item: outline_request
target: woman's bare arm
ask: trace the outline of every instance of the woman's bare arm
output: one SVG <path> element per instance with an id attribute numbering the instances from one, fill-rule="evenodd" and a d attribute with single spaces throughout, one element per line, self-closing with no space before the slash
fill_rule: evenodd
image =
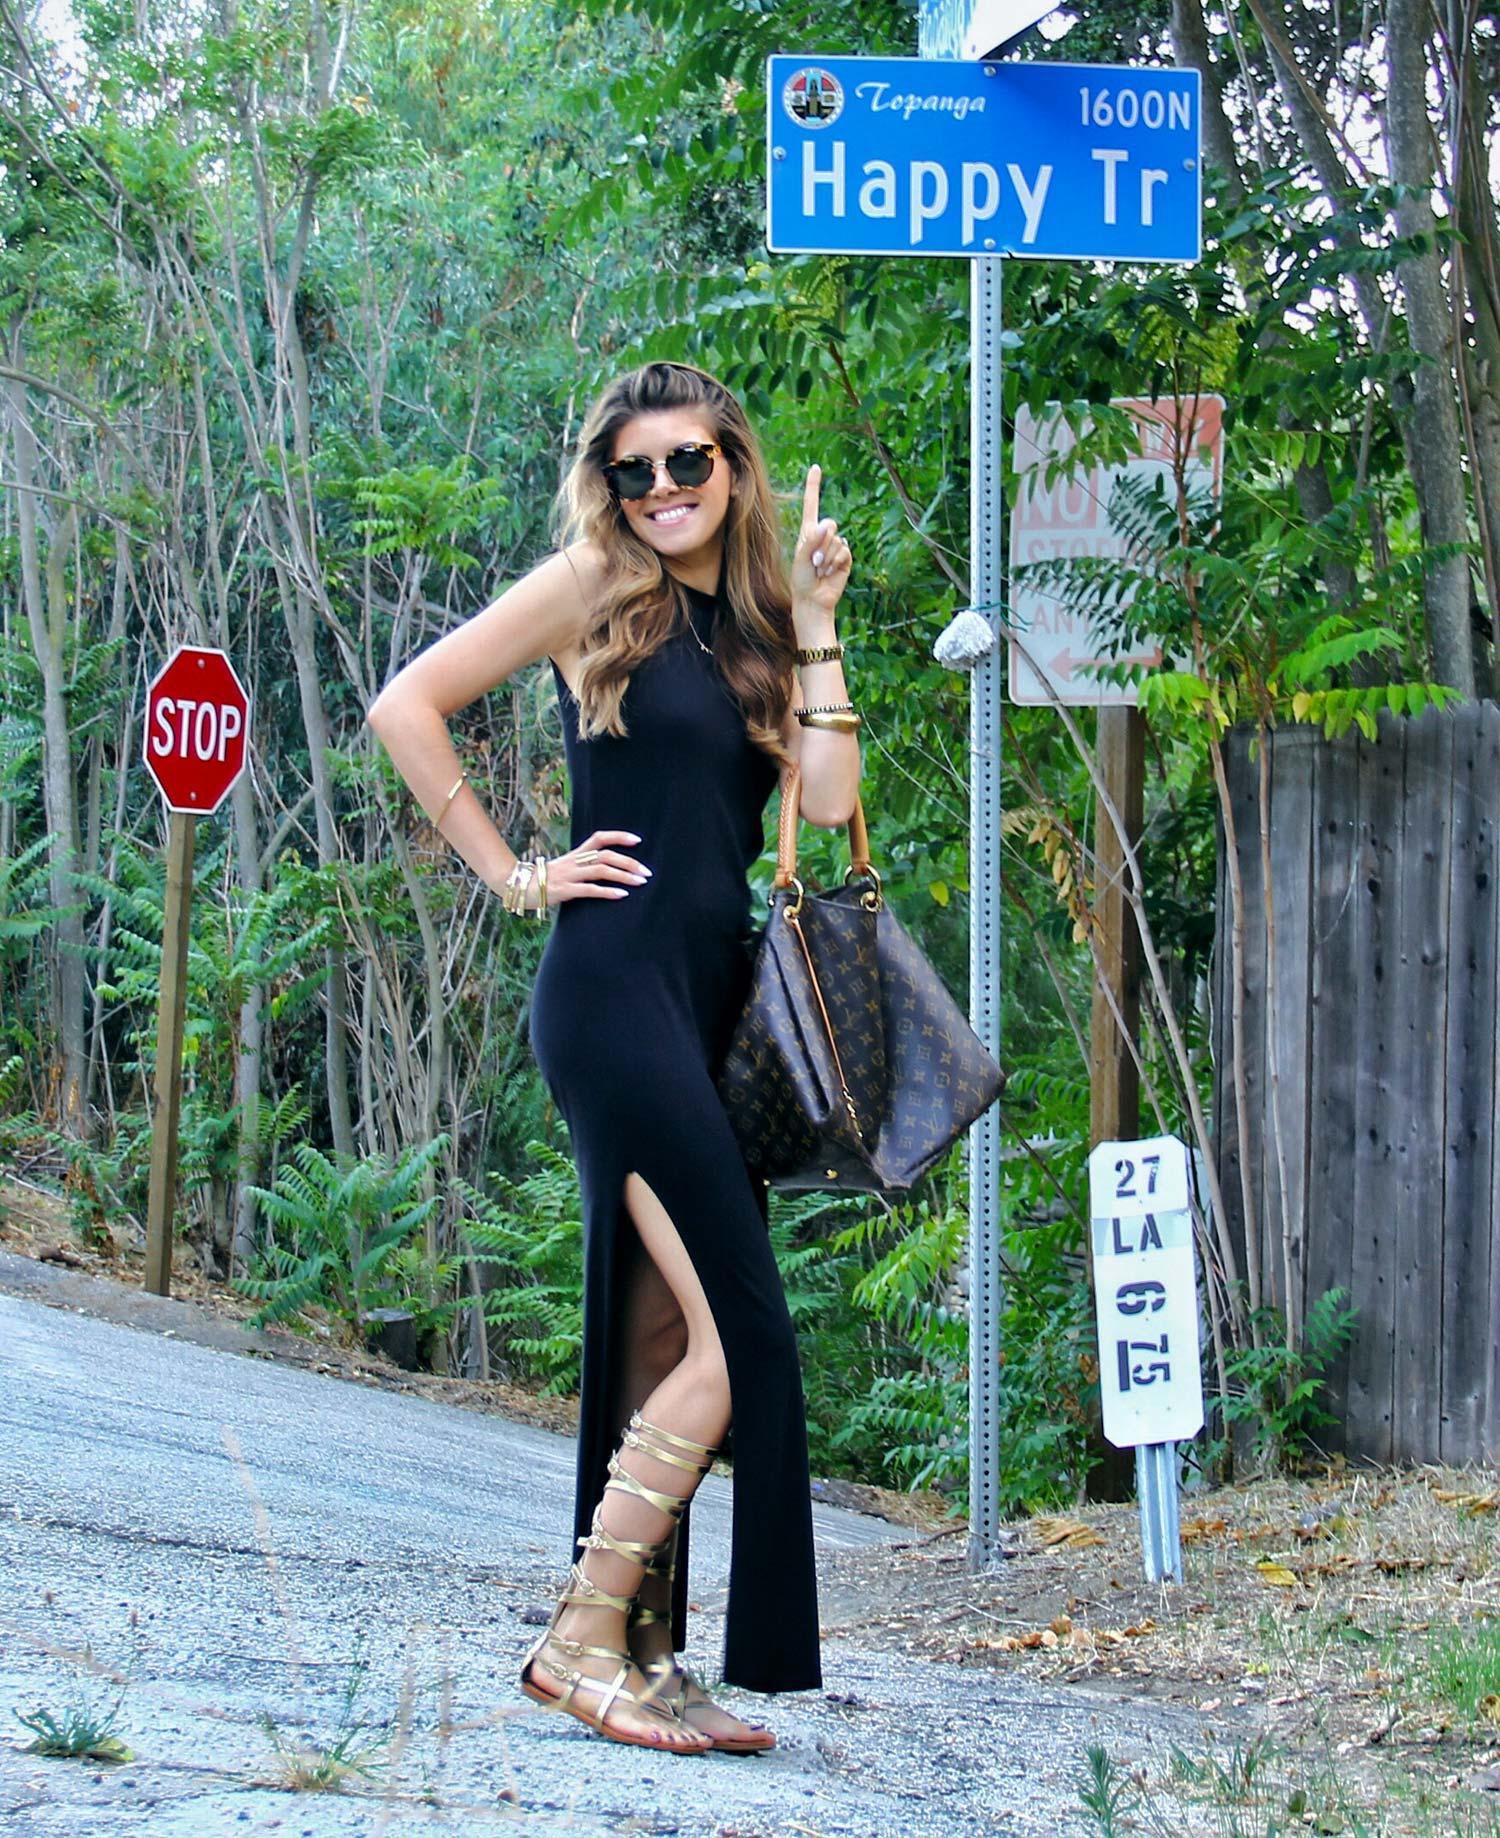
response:
<path id="1" fill-rule="evenodd" d="M 477 615 L 418 655 L 391 680 L 368 711 L 367 719 L 426 813 L 441 818 L 443 834 L 481 878 L 498 892 L 515 866 L 516 857 L 469 786 L 465 785 L 444 812 L 443 806 L 462 769 L 447 726 L 450 716 L 500 685 L 519 670 L 551 654 L 566 672 L 577 652 L 601 569 L 597 556 L 582 546 L 550 557 Z M 603 860 L 591 878 L 603 882 L 604 869 L 621 865 L 624 857 Z"/>
<path id="2" fill-rule="evenodd" d="M 783 731 L 783 744 L 801 769 L 801 812 L 810 823 L 833 828 L 848 821 L 859 793 L 860 751 L 856 735 L 802 726 L 795 713 L 799 707 L 826 707 L 850 700 L 841 662 L 832 660 L 801 667 Z M 835 613 L 848 580 L 851 564 L 850 550 L 832 520 L 819 518 L 820 468 L 812 466 L 806 480 L 802 523 L 791 571 L 792 607 L 795 641 L 799 648 L 812 649 L 837 644 Z"/>

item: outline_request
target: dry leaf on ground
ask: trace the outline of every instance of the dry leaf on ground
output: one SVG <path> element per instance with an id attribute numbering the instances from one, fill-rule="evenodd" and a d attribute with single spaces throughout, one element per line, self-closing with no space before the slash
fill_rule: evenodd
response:
<path id="1" fill-rule="evenodd" d="M 1062 1547 L 1079 1548 L 1104 1545 L 1106 1541 L 1098 1530 L 1080 1522 L 1063 1518 L 1039 1518 L 1034 1523 L 1034 1528 L 1046 1548 Z"/>

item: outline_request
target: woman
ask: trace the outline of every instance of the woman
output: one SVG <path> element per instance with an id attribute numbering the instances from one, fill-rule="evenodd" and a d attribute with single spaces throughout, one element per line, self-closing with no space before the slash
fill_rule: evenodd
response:
<path id="1" fill-rule="evenodd" d="M 368 717 L 425 811 L 512 912 L 558 915 L 534 991 L 530 1033 L 540 1066 L 570 1126 L 585 1208 L 585 1328 L 575 1524 L 581 1554 L 549 1625 L 523 1666 L 522 1690 L 613 1739 L 676 1753 L 769 1749 L 775 1737 L 723 1710 L 679 1664 L 686 1609 L 687 1502 L 734 1422 L 735 1483 L 724 1681 L 769 1693 L 820 1683 L 805 1423 L 794 1336 L 765 1227 L 763 1187 L 747 1173 L 713 1084 L 749 982 L 747 868 L 762 849 L 762 812 L 778 777 L 800 770 L 803 814 L 828 827 L 848 820 L 856 799 L 860 759 L 833 618 L 851 569 L 848 545 L 819 513 L 819 469 L 808 470 L 799 540 L 787 580 L 766 468 L 740 406 L 718 381 L 691 366 L 655 362 L 617 380 L 590 412 L 565 490 L 567 543 L 486 609 L 409 664 L 380 696 Z M 556 671 L 573 796 L 572 849 L 549 861 L 519 862 L 459 772 L 446 718 L 542 656 Z"/>

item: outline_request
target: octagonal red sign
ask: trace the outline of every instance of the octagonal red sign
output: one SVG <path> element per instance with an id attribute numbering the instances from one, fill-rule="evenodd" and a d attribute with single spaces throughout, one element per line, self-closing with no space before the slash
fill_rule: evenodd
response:
<path id="1" fill-rule="evenodd" d="M 206 815 L 215 811 L 243 771 L 247 753 L 250 701 L 225 652 L 217 649 L 187 646 L 177 649 L 159 672 L 147 691 L 145 761 L 170 810 Z"/>

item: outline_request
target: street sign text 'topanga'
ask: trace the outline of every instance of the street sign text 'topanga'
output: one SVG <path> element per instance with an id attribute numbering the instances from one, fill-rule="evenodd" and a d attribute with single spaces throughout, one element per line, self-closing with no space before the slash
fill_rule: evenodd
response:
<path id="1" fill-rule="evenodd" d="M 1201 247 L 1200 79 L 1194 71 L 1044 63 L 971 64 L 958 61 L 777 56 L 768 61 L 768 244 L 772 251 L 1174 261 L 1196 261 Z"/>

